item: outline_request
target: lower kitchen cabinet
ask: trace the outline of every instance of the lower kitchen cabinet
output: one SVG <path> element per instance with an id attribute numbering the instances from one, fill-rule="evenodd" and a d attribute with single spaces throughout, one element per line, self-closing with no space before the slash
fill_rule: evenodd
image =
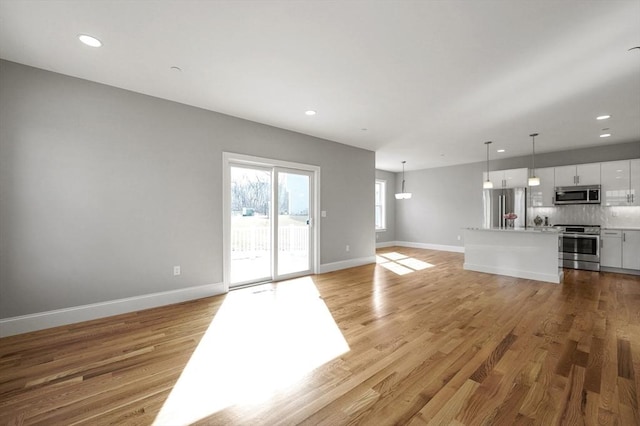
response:
<path id="1" fill-rule="evenodd" d="M 622 268 L 640 270 L 640 230 L 622 230 Z"/>
<path id="2" fill-rule="evenodd" d="M 606 229 L 601 232 L 601 252 L 600 261 L 601 267 L 622 268 L 622 230 L 610 230 Z"/>
<path id="3" fill-rule="evenodd" d="M 640 230 L 628 230 L 604 229 L 601 233 L 601 246 L 600 263 L 601 267 L 635 270 L 640 271 Z"/>

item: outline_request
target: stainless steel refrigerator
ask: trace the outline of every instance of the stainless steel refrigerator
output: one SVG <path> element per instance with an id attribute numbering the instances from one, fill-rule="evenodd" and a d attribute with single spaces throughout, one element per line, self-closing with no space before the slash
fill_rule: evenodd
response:
<path id="1" fill-rule="evenodd" d="M 520 188 L 488 189 L 483 190 L 484 212 L 484 228 L 506 228 L 510 225 L 503 215 L 509 213 L 514 213 L 518 216 L 514 221 L 514 227 L 523 229 L 526 225 L 526 197 L 527 191 L 525 187 Z"/>

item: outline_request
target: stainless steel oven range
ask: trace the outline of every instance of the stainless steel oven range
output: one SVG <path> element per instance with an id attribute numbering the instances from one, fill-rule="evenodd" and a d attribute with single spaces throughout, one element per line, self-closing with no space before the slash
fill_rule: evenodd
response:
<path id="1" fill-rule="evenodd" d="M 596 271 L 600 271 L 600 226 L 596 225 L 555 225 L 555 227 L 561 231 L 559 245 L 559 258 L 564 268 L 581 269 Z"/>

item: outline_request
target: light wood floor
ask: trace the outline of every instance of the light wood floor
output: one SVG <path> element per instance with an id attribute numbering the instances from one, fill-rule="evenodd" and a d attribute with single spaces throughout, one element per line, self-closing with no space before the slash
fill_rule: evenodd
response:
<path id="1" fill-rule="evenodd" d="M 202 424 L 360 424 L 511 425 L 515 424 L 564 425 L 596 424 L 638 425 L 640 370 L 640 276 L 567 270 L 564 283 L 559 285 L 464 271 L 462 254 L 394 247 L 378 251 L 383 264 L 365 266 L 294 281 L 240 290 L 222 296 L 0 339 L 0 424 L 167 424 L 196 422 Z M 406 257 L 393 262 L 387 257 Z"/>

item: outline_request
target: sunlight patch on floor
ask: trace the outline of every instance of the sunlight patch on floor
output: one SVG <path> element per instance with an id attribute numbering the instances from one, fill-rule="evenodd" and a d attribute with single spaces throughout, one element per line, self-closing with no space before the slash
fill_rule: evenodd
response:
<path id="1" fill-rule="evenodd" d="M 378 255 L 382 257 L 391 260 L 397 260 L 406 258 L 409 257 L 405 255 L 400 253 L 394 252 L 390 252 L 388 253 L 382 253 Z"/>
<path id="2" fill-rule="evenodd" d="M 275 286 L 271 284 L 234 291 L 229 293 L 172 390 L 155 420 L 154 425 L 182 425 L 191 424 L 231 405 L 244 405 L 257 404 L 268 399 L 276 392 L 291 385 L 316 368 L 350 350 L 347 343 L 310 277 L 279 283 Z"/>
<path id="3" fill-rule="evenodd" d="M 391 252 L 389 253 L 381 253 L 376 255 L 376 263 L 385 268 L 399 275 L 404 275 L 421 270 L 434 267 L 435 265 L 395 252 Z"/>
<path id="4" fill-rule="evenodd" d="M 407 267 L 417 271 L 422 270 L 436 266 L 434 265 L 417 259 L 411 258 L 405 258 L 407 259 L 398 260 L 397 262 Z"/>
<path id="5" fill-rule="evenodd" d="M 397 263 L 393 262 L 386 262 L 388 263 L 383 263 L 379 265 L 399 275 L 405 275 L 414 272 L 412 269 L 403 266 Z"/>

